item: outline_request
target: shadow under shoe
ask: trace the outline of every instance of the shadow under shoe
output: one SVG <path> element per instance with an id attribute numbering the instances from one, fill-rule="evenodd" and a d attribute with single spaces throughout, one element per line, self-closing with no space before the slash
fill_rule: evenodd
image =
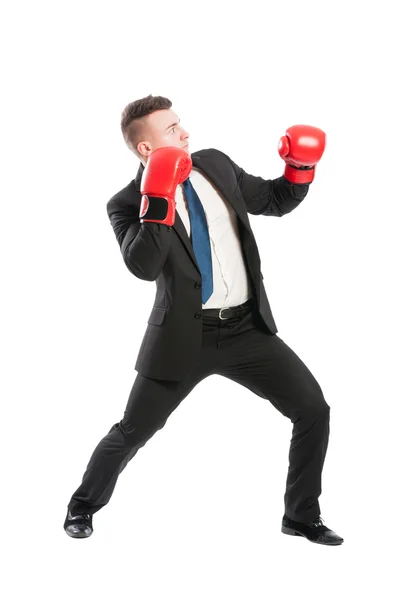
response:
<path id="1" fill-rule="evenodd" d="M 305 523 L 301 523 L 293 520 L 284 515 L 282 519 L 282 526 L 281 531 L 286 534 L 296 536 L 301 536 L 305 537 L 312 542 L 325 545 L 339 545 L 343 543 L 344 539 L 338 535 L 324 524 L 322 518 L 320 517 L 312 521 Z"/>
<path id="2" fill-rule="evenodd" d="M 64 525 L 64 529 L 69 536 L 76 538 L 84 538 L 88 537 L 92 534 L 93 530 L 92 521 L 92 515 L 86 514 L 79 514 L 72 516 L 72 515 L 69 509 L 68 510 Z"/>

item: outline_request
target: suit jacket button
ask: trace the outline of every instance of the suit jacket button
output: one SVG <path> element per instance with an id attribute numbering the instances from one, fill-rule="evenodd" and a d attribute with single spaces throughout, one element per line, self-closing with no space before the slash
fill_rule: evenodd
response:
<path id="1" fill-rule="evenodd" d="M 196 312 L 194 315 L 195 318 L 197 319 L 201 318 L 201 312 Z"/>
<path id="2" fill-rule="evenodd" d="M 199 282 L 195 282 L 194 287 L 197 289 L 201 287 L 201 283 Z"/>

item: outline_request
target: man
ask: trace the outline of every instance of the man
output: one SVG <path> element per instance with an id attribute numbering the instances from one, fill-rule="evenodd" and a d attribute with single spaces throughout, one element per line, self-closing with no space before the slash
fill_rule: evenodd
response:
<path id="1" fill-rule="evenodd" d="M 248 174 L 225 154 L 215 149 L 208 149 L 190 154 L 187 133 L 167 98 L 151 95 L 129 104 L 123 112 L 121 126 L 125 142 L 141 162 L 136 178 L 109 200 L 107 211 L 126 266 L 137 278 L 156 282 L 157 291 L 135 367 L 138 372 L 122 420 L 114 425 L 94 450 L 80 485 L 71 498 L 64 527 L 71 537 L 88 537 L 93 532 L 92 515 L 108 503 L 120 474 L 128 462 L 156 431 L 163 427 L 171 413 L 199 382 L 213 373 L 228 377 L 269 401 L 293 423 L 282 530 L 286 534 L 303 536 L 317 544 L 340 545 L 344 540 L 322 523 L 318 498 L 321 492 L 321 475 L 329 438 L 329 407 L 316 380 L 297 355 L 279 338 L 262 280 L 260 257 L 247 215 L 283 216 L 298 207 L 306 195 L 325 146 L 325 134 L 319 129 L 304 125 L 292 126 L 280 140 L 279 152 L 286 162 L 284 176 L 269 181 Z"/>

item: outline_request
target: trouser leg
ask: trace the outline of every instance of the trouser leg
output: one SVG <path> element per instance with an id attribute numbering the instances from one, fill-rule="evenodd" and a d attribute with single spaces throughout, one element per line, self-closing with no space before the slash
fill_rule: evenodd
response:
<path id="1" fill-rule="evenodd" d="M 120 422 L 113 425 L 107 435 L 99 442 L 92 455 L 83 476 L 82 482 L 72 496 L 68 506 L 72 514 L 85 513 L 93 514 L 99 510 L 108 503 L 113 492 L 119 475 L 127 464 L 154 434 L 164 426 L 169 416 L 196 385 L 207 374 L 197 371 L 181 381 L 168 381 L 151 379 L 137 374 L 129 398 L 123 418 Z"/>
<path id="2" fill-rule="evenodd" d="M 268 399 L 282 414 L 290 419 L 293 424 L 289 455 L 289 464 L 284 499 L 286 516 L 297 521 L 306 522 L 320 515 L 319 497 L 321 493 L 321 475 L 329 440 L 329 419 L 330 407 L 326 402 L 319 384 L 301 359 L 276 335 L 268 334 L 256 327 L 252 316 L 248 316 L 231 331 L 226 330 L 224 339 L 220 343 L 225 355 L 224 367 L 218 373 L 246 387 L 261 397 Z"/>

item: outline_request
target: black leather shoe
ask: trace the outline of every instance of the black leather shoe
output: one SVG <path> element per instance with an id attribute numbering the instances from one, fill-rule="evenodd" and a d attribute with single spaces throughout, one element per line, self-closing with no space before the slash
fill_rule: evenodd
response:
<path id="1" fill-rule="evenodd" d="M 327 545 L 339 545 L 343 543 L 344 539 L 336 534 L 336 533 L 324 525 L 322 518 L 320 517 L 312 521 L 305 523 L 301 523 L 293 520 L 284 515 L 282 521 L 282 532 L 289 535 L 300 536 L 306 537 L 309 541 L 320 544 Z"/>
<path id="2" fill-rule="evenodd" d="M 92 515 L 86 514 L 82 514 L 72 515 L 69 509 L 66 517 L 64 525 L 64 529 L 69 536 L 76 538 L 84 538 L 88 537 L 92 534 L 93 530 L 92 521 Z"/>

